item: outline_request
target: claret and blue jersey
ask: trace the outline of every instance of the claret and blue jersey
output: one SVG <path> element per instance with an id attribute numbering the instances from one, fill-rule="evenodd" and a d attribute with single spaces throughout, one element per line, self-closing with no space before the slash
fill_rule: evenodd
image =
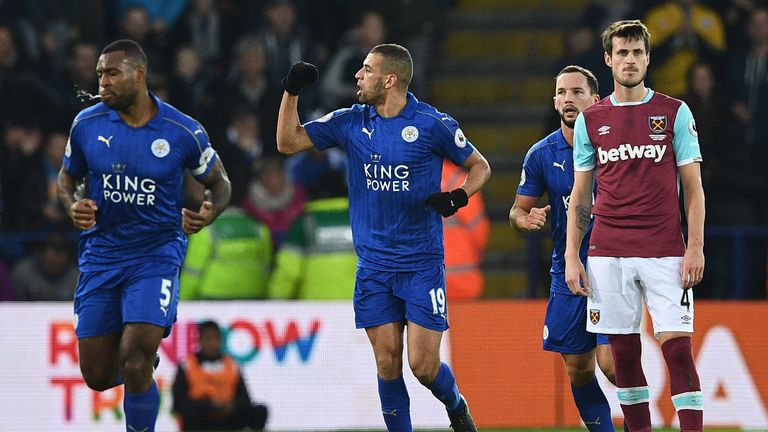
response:
<path id="1" fill-rule="evenodd" d="M 457 165 L 463 165 L 474 149 L 453 118 L 418 100 L 409 92 L 406 105 L 399 115 L 389 118 L 381 117 L 373 106 L 356 104 L 352 107 L 338 110 L 304 125 L 315 147 L 322 150 L 339 145 L 347 151 L 349 161 L 350 213 L 353 233 L 360 267 L 386 271 L 411 271 L 428 269 L 443 263 L 442 217 L 424 202 L 430 194 L 440 191 L 442 165 L 443 159 L 447 158 Z"/>
<path id="2" fill-rule="evenodd" d="M 73 122 L 64 158 L 64 169 L 73 176 L 86 179 L 87 197 L 94 200 L 97 206 L 96 226 L 81 233 L 79 265 L 82 271 L 103 270 L 146 262 L 166 262 L 180 267 L 186 252 L 187 239 L 181 227 L 181 210 L 183 206 L 183 179 L 186 168 L 198 179 L 206 178 L 213 166 L 216 156 L 206 132 L 199 123 L 151 95 L 158 108 L 156 116 L 140 128 L 131 127 L 122 120 L 117 112 L 100 103 L 81 111 Z"/>
<path id="3" fill-rule="evenodd" d="M 553 248 L 551 273 L 553 277 L 552 291 L 571 294 L 564 282 L 564 273 L 565 269 L 564 256 L 566 245 L 567 215 L 571 192 L 574 183 L 573 156 L 573 150 L 563 135 L 560 128 L 532 146 L 526 155 L 524 160 L 520 183 L 517 190 L 517 194 L 526 196 L 539 197 L 547 193 L 551 207 L 548 218 L 550 219 L 552 228 Z M 586 262 L 588 243 L 592 224 L 590 224 L 585 234 L 585 240 L 581 244 L 580 255 L 582 262 Z M 561 283 L 554 283 L 556 278 Z"/>

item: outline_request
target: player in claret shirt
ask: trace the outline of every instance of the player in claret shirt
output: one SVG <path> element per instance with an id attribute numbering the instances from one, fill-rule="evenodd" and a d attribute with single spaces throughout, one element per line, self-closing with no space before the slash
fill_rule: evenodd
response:
<path id="1" fill-rule="evenodd" d="M 613 22 L 602 34 L 605 62 L 613 71 L 615 93 L 579 114 L 574 129 L 574 159 L 575 179 L 568 216 L 565 278 L 571 292 L 588 296 L 587 329 L 591 332 L 608 334 L 614 358 L 618 396 L 629 430 L 650 432 L 649 389 L 642 369 L 640 328 L 644 302 L 648 309 L 669 371 L 672 402 L 677 410 L 681 431 L 702 431 L 703 406 L 700 382 L 693 359 L 691 341 L 694 314 L 691 288 L 702 280 L 704 268 L 703 240 L 704 200 L 700 170 L 701 157 L 694 119 L 686 103 L 646 88 L 644 80 L 650 60 L 650 34 L 639 20 Z M 588 277 L 579 258 L 579 246 L 593 214 L 595 220 L 589 242 Z M 682 185 L 688 230 L 688 243 L 683 240 L 678 191 L 678 177 Z M 597 196 L 592 209 L 592 186 L 596 176 Z"/>
<path id="2" fill-rule="evenodd" d="M 357 328 L 365 328 L 375 354 L 382 411 L 388 431 L 411 431 L 409 396 L 402 377 L 403 332 L 407 323 L 408 361 L 414 376 L 445 405 L 454 431 L 476 431 L 465 400 L 459 392 L 452 370 L 440 361 L 439 350 L 442 334 L 448 327 L 441 215 L 447 218 L 467 204 L 468 197 L 479 191 L 490 175 L 489 164 L 464 135 L 453 118 L 418 100 L 407 90 L 414 70 L 409 51 L 398 44 L 377 45 L 370 51 L 356 75 L 360 104 L 337 110 L 302 126 L 297 115 L 298 95 L 302 88 L 318 80 L 317 68 L 307 63 L 295 63 L 284 80 L 285 90 L 279 113 L 277 136 L 278 151 L 289 154 L 314 148 L 322 150 L 339 145 L 346 150 L 349 160 L 350 217 L 354 242 L 359 259 L 354 294 L 355 319 Z M 455 190 L 440 192 L 442 162 L 445 157 L 469 170 L 464 184 Z"/>
<path id="3" fill-rule="evenodd" d="M 154 431 L 159 405 L 159 393 L 152 376 L 156 353 L 162 338 L 168 335 L 176 319 L 179 285 L 179 271 L 186 253 L 187 234 L 194 233 L 211 223 L 228 205 L 231 188 L 224 169 L 200 124 L 147 91 L 146 77 L 148 68 L 146 56 L 139 45 L 129 40 L 117 40 L 103 49 L 97 65 L 101 102 L 80 112 L 74 120 L 58 180 L 59 197 L 76 227 L 82 230 L 79 246 L 79 263 L 81 274 L 75 293 L 75 322 L 81 370 L 85 381 L 91 389 L 102 391 L 124 382 L 126 391 L 124 401 L 127 431 Z M 185 171 L 211 190 L 211 201 L 204 201 L 198 212 L 183 209 Z M 84 194 L 77 191 L 77 184 L 84 180 Z"/>

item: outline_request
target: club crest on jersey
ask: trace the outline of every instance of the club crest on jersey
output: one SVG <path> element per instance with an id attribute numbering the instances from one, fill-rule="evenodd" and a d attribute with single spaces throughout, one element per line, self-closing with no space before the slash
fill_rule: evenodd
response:
<path id="1" fill-rule="evenodd" d="M 413 142 L 417 140 L 419 134 L 417 129 L 413 126 L 405 126 L 407 127 L 403 128 L 401 134 L 403 139 L 407 142 Z"/>
<path id="2" fill-rule="evenodd" d="M 656 115 L 654 116 L 648 116 L 648 125 L 652 132 L 658 134 L 666 130 L 667 126 L 667 115 Z"/>
<path id="3" fill-rule="evenodd" d="M 458 148 L 462 148 L 466 147 L 467 141 L 467 140 L 463 132 L 460 128 L 457 128 L 456 132 L 455 133 L 455 144 Z"/>
<path id="4" fill-rule="evenodd" d="M 162 158 L 168 155 L 170 151 L 170 145 L 168 141 L 164 139 L 160 138 L 152 142 L 151 146 L 151 150 L 154 155 L 159 158 Z"/>
<path id="5" fill-rule="evenodd" d="M 598 309 L 590 309 L 589 312 L 589 317 L 592 324 L 595 325 L 600 321 L 600 310 Z"/>

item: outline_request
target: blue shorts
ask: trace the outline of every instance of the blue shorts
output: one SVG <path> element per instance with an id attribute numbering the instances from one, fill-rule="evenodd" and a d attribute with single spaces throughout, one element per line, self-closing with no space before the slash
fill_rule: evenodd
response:
<path id="1" fill-rule="evenodd" d="M 608 344 L 608 335 L 591 333 L 586 330 L 586 311 L 587 297 L 552 291 L 550 294 L 546 312 L 543 336 L 543 349 L 564 354 L 579 354 L 586 353 L 594 349 L 597 344 Z"/>
<path id="2" fill-rule="evenodd" d="M 406 320 L 435 331 L 444 331 L 448 329 L 447 314 L 447 300 L 445 292 L 445 267 L 441 264 L 431 269 L 411 272 L 390 272 L 361 268 L 357 269 L 353 302 L 355 313 L 355 323 L 357 328 L 368 328 L 388 323 Z"/>
<path id="3" fill-rule="evenodd" d="M 172 326 L 176 319 L 179 285 L 179 267 L 165 263 L 144 263 L 136 265 L 101 271 L 81 272 L 75 293 L 74 305 L 76 334 L 78 338 L 88 338 L 121 331 L 124 324 L 136 322 L 147 323 L 166 328 L 165 337 L 169 334 Z"/>

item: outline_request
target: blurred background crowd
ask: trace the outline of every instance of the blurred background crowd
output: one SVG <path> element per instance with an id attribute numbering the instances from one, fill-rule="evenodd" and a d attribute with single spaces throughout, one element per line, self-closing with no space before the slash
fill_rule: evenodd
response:
<path id="1" fill-rule="evenodd" d="M 652 34 L 651 64 L 646 82 L 652 88 L 687 101 L 695 116 L 704 160 L 702 171 L 707 200 L 706 275 L 696 294 L 701 298 L 766 299 L 768 221 L 768 113 L 768 5 L 756 0 L 587 1 L 541 0 L 139 0 L 0 0 L 0 300 L 71 300 L 78 275 L 76 263 L 77 234 L 56 197 L 56 180 L 73 117 L 87 105 L 75 96 L 78 89 L 97 92 L 95 65 L 102 47 L 117 38 L 139 41 L 149 58 L 149 89 L 204 124 L 229 173 L 233 192 L 231 206 L 213 225 L 191 238 L 181 286 L 183 299 L 280 298 L 351 299 L 355 265 L 346 199 L 346 159 L 343 151 L 309 152 L 286 158 L 276 152 L 275 129 L 282 88 L 280 81 L 292 63 L 303 59 L 319 66 L 322 80 L 302 93 L 300 112 L 304 122 L 355 102 L 355 75 L 370 47 L 389 41 L 409 47 L 416 63 L 412 90 L 416 96 L 455 116 L 471 141 L 488 157 L 495 174 L 482 196 L 473 197 L 474 206 L 445 221 L 449 293 L 454 299 L 547 297 L 550 244 L 547 233 L 521 235 L 506 224 L 523 158 L 528 147 L 559 125 L 552 103 L 554 74 L 569 63 L 590 68 L 599 78 L 601 97 L 611 94 L 613 84 L 609 69 L 604 64 L 599 34 L 611 20 L 642 18 Z M 444 186 L 461 179 L 461 173 L 445 169 Z"/>

